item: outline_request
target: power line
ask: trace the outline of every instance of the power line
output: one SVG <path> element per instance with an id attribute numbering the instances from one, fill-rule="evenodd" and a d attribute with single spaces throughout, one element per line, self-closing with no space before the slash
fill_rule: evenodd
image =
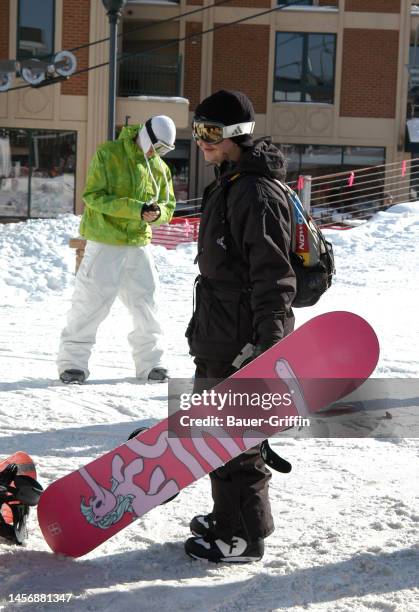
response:
<path id="1" fill-rule="evenodd" d="M 258 13 L 235 20 L 230 22 L 219 24 L 210 28 L 181 37 L 159 46 L 151 48 L 146 52 L 142 52 L 126 54 L 122 54 L 117 58 L 118 63 L 130 58 L 137 57 L 180 43 L 192 38 L 198 38 L 215 31 L 269 14 L 285 8 L 291 7 L 299 4 L 306 0 L 296 0 L 291 4 L 277 6 Z M 81 74 L 109 65 L 109 61 L 107 61 L 102 63 L 75 71 L 71 76 L 75 76 Z M 64 78 L 51 82 L 45 81 L 35 88 L 49 86 L 66 79 Z M 30 87 L 32 85 L 23 85 L 8 89 L 5 93 Z M 100 41 L 95 41 L 95 44 Z"/>
<path id="2" fill-rule="evenodd" d="M 183 13 L 181 13 L 175 17 L 171 17 L 126 30 L 118 34 L 118 38 L 131 33 L 144 30 L 154 26 L 166 23 L 180 19 L 197 13 L 202 12 L 233 1 L 234 0 L 221 0 L 205 7 L 200 7 L 196 9 Z M 92 42 L 90 42 L 68 50 L 74 53 L 82 49 L 102 43 L 110 40 L 110 37 L 106 37 Z"/>

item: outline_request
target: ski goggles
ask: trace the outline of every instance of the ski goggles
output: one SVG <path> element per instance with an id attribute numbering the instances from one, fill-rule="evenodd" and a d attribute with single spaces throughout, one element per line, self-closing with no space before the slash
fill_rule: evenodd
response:
<path id="1" fill-rule="evenodd" d="M 146 129 L 152 145 L 155 152 L 161 157 L 174 150 L 175 146 L 167 143 L 157 138 L 152 127 L 151 120 L 152 119 L 148 119 L 145 124 Z"/>
<path id="2" fill-rule="evenodd" d="M 155 152 L 161 157 L 165 156 L 166 154 L 175 149 L 175 145 L 170 145 L 160 140 L 159 140 L 155 143 L 153 143 L 153 147 Z"/>
<path id="3" fill-rule="evenodd" d="M 208 120 L 200 120 L 198 119 L 193 121 L 192 126 L 192 135 L 195 141 L 200 140 L 210 144 L 217 144 L 221 142 L 225 139 L 253 133 L 255 122 L 244 122 L 226 126 L 222 123 Z"/>

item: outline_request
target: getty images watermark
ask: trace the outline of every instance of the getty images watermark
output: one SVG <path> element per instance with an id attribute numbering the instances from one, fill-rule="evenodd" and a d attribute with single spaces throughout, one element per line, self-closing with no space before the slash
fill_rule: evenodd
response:
<path id="1" fill-rule="evenodd" d="M 239 392 L 230 389 L 222 393 L 213 389 L 204 390 L 200 393 L 181 393 L 179 397 L 179 407 L 181 411 L 189 411 L 194 408 L 209 409 L 223 414 L 209 414 L 205 415 L 199 414 L 178 414 L 179 425 L 186 428 L 196 427 L 261 428 L 266 426 L 278 429 L 293 427 L 310 427 L 310 419 L 297 415 L 278 415 L 278 409 L 287 409 L 293 405 L 292 392 L 286 392 L 282 394 L 278 392 Z M 246 415 L 250 409 L 254 415 Z"/>
<path id="2" fill-rule="evenodd" d="M 230 379 L 219 384 L 221 380 L 190 381 L 177 379 L 169 383 L 169 431 L 180 437 L 191 437 L 200 436 L 205 432 L 214 434 L 217 430 L 217 436 L 250 437 L 270 436 L 277 432 L 291 428 L 310 428 L 310 419 L 301 394 L 297 388 L 292 388 L 282 380 L 246 379 Z"/>
<path id="3" fill-rule="evenodd" d="M 279 434 L 291 437 L 344 438 L 362 437 L 385 438 L 419 438 L 419 379 L 370 379 L 366 381 L 349 379 L 309 379 L 297 380 L 289 377 L 284 379 L 230 379 L 223 381 L 216 379 L 172 379 L 169 383 L 169 434 L 181 438 L 197 438 L 208 435 L 218 437 L 244 437 L 259 439 Z"/>

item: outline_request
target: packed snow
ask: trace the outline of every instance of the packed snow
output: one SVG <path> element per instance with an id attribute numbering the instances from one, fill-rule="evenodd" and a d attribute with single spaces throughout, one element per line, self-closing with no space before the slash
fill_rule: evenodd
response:
<path id="1" fill-rule="evenodd" d="M 213 565 L 189 559 L 182 549 L 192 515 L 211 509 L 208 476 L 182 492 L 175 501 L 154 510 L 79 561 L 52 554 L 43 539 L 33 511 L 30 518 L 30 535 L 24 547 L 13 546 L 0 539 L 0 609 L 153 611 L 194 610 L 219 612 L 288 610 L 292 612 L 312 611 L 365 612 L 376 611 L 415 612 L 419 609 L 419 523 L 418 440 L 413 438 L 304 439 L 285 436 L 274 441 L 275 448 L 294 465 L 290 475 L 274 473 L 270 493 L 277 531 L 267 540 L 263 561 L 245 566 Z M 129 316 L 118 301 L 100 329 L 91 362 L 91 377 L 85 386 L 63 386 L 57 379 L 55 360 L 59 336 L 69 308 L 74 280 L 74 253 L 68 246 L 68 239 L 77 235 L 78 217 L 64 216 L 54 220 L 37 220 L 0 226 L 0 279 L 1 305 L 0 352 L 1 381 L 0 458 L 22 449 L 34 456 L 40 480 L 44 486 L 120 444 L 136 426 L 153 424 L 167 413 L 167 385 L 140 384 L 135 378 L 126 336 L 130 329 Z M 360 226 L 346 231 L 328 230 L 336 255 L 337 275 L 332 287 L 315 307 L 296 311 L 297 325 L 320 313 L 333 310 L 350 310 L 368 319 L 380 338 L 381 354 L 375 377 L 419 379 L 417 314 L 419 301 L 419 203 L 398 204 Z M 189 244 L 170 250 L 153 247 L 162 283 L 162 314 L 168 341 L 167 361 L 173 376 L 188 377 L 194 373 L 184 334 L 192 308 L 192 287 L 196 269 L 193 262 L 197 245 Z M 41 594 L 66 594 L 69 602 L 40 603 Z M 18 594 L 32 595 L 30 603 L 18 602 Z"/>

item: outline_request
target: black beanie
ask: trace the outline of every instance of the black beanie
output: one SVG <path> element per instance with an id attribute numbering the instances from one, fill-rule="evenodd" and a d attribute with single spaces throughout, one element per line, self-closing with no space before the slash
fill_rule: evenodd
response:
<path id="1" fill-rule="evenodd" d="M 206 119 L 214 121 L 218 121 L 226 126 L 232 125 L 239 123 L 251 122 L 255 120 L 255 115 L 253 106 L 249 98 L 244 93 L 237 91 L 221 90 L 206 98 L 198 105 L 195 111 L 195 119 Z M 252 146 L 253 140 L 251 134 L 245 134 L 231 139 L 241 146 Z"/>

